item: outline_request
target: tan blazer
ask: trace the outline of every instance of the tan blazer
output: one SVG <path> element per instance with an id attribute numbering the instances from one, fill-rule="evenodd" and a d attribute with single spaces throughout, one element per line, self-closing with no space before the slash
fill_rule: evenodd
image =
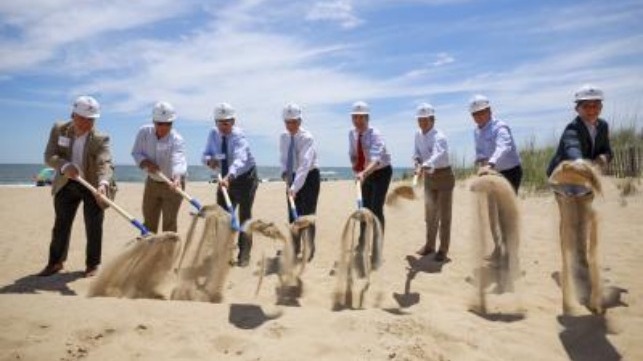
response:
<path id="1" fill-rule="evenodd" d="M 102 180 L 113 186 L 113 166 L 111 153 L 109 143 L 109 136 L 92 129 L 88 134 L 84 150 L 82 176 L 91 184 L 96 188 Z M 57 171 L 52 188 L 52 194 L 55 195 L 67 182 L 69 179 L 61 174 L 61 167 L 65 164 L 71 161 L 73 145 L 75 138 L 72 120 L 64 123 L 60 122 L 56 123 L 52 128 L 45 152 L 44 157 L 45 163 Z M 70 141 L 65 141 L 66 137 Z"/>

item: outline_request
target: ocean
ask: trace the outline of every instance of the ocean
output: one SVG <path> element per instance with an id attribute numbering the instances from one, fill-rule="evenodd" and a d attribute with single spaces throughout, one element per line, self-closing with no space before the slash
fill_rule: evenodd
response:
<path id="1" fill-rule="evenodd" d="M 34 177 L 45 167 L 41 164 L 0 164 L 0 185 L 35 185 Z M 143 182 L 145 178 L 145 173 L 139 168 L 133 165 L 115 165 L 115 175 L 117 182 Z M 322 180 L 327 181 L 353 179 L 353 173 L 350 167 L 323 167 L 320 170 Z M 205 166 L 197 165 L 188 166 L 188 181 L 206 182 L 213 180 L 215 174 Z M 279 167 L 268 167 L 258 167 L 258 175 L 262 181 L 275 181 L 280 180 L 281 171 Z M 394 169 L 393 179 L 399 179 L 404 173 L 408 174 L 413 171 L 409 168 Z"/>

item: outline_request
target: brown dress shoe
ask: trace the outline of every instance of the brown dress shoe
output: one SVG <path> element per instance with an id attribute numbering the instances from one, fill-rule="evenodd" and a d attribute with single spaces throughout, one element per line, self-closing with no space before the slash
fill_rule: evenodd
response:
<path id="1" fill-rule="evenodd" d="M 446 261 L 447 257 L 445 252 L 442 251 L 438 251 L 435 257 L 435 260 L 438 262 L 442 262 Z"/>
<path id="2" fill-rule="evenodd" d="M 61 263 L 56 263 L 51 265 L 47 265 L 43 270 L 36 274 L 37 276 L 44 277 L 50 276 L 59 272 L 63 269 L 63 264 Z"/>
<path id="3" fill-rule="evenodd" d="M 88 267 L 87 267 L 84 273 L 84 277 L 87 278 L 92 277 L 96 275 L 98 271 L 98 266 L 90 266 Z"/>
<path id="4" fill-rule="evenodd" d="M 428 248 L 425 246 L 416 251 L 416 254 L 423 256 L 426 256 L 431 254 L 435 252 L 433 249 Z"/>

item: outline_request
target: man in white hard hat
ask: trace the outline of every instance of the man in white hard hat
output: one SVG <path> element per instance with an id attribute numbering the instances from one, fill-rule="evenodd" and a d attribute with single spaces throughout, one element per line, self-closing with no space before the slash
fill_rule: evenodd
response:
<path id="1" fill-rule="evenodd" d="M 176 111 L 170 103 L 161 101 L 155 104 L 152 111 L 152 124 L 143 125 L 139 130 L 134 143 L 131 154 L 136 164 L 147 173 L 142 205 L 145 226 L 153 233 L 157 233 L 161 216 L 163 220 L 162 227 L 163 231 L 177 232 L 177 216 L 183 198 L 173 188 L 184 188 L 187 171 L 187 165 L 184 139 L 174 128 L 173 124 L 176 119 Z M 161 173 L 172 181 L 172 185 L 167 184 L 157 173 Z"/>
<path id="2" fill-rule="evenodd" d="M 469 110 L 476 125 L 474 133 L 476 156 L 476 164 L 482 168 L 492 169 L 499 172 L 510 182 L 517 194 L 520 185 L 523 173 L 518 149 L 512 135 L 511 130 L 506 123 L 496 119 L 493 116 L 489 99 L 482 95 L 475 95 L 470 101 L 469 106 Z"/>
<path id="3" fill-rule="evenodd" d="M 604 95 L 603 91 L 595 85 L 585 84 L 574 92 L 575 108 L 577 115 L 575 119 L 567 125 L 560 139 L 559 145 L 546 171 L 547 176 L 550 176 L 559 163 L 566 160 L 580 161 L 584 160 L 592 162 L 602 168 L 606 167 L 613 157 L 609 136 L 609 130 L 608 123 L 600 117 L 603 105 Z M 566 213 L 564 209 L 589 209 L 594 198 L 594 194 L 591 189 L 580 186 L 570 185 L 563 185 L 554 189 L 556 199 L 560 212 L 561 217 Z M 589 279 L 589 266 L 586 239 L 587 219 L 581 217 L 580 222 L 576 224 L 577 242 L 573 242 L 577 247 L 573 259 L 576 275 L 575 279 Z"/>
<path id="4" fill-rule="evenodd" d="M 297 216 L 315 215 L 320 188 L 320 173 L 318 168 L 317 155 L 312 134 L 301 126 L 302 120 L 302 110 L 297 104 L 292 103 L 285 105 L 282 116 L 286 130 L 280 135 L 280 161 L 282 169 L 282 177 L 286 183 L 288 195 L 294 198 Z M 308 261 L 312 260 L 315 250 L 315 226 L 311 225 L 307 228 L 310 238 L 309 255 L 301 255 L 302 259 L 306 256 Z M 293 235 L 294 248 L 296 256 L 302 251 L 301 235 Z M 288 212 L 290 224 L 295 221 L 291 212 Z"/>
<path id="5" fill-rule="evenodd" d="M 104 206 L 98 197 L 76 180 L 80 176 L 97 189 L 100 194 L 112 197 L 115 190 L 112 159 L 108 135 L 98 132 L 95 128 L 95 122 L 100 116 L 100 105 L 92 96 L 80 96 L 74 102 L 70 121 L 57 123 L 52 128 L 44 154 L 45 162 L 57 171 L 52 188 L 54 199 L 55 220 L 49 252 L 49 259 L 47 265 L 38 275 L 49 276 L 60 272 L 67 258 L 72 226 L 78 207 L 82 201 L 87 241 L 84 277 L 90 277 L 95 274 L 101 261 L 101 253 L 103 230 Z"/>
<path id="6" fill-rule="evenodd" d="M 585 159 L 596 163 L 602 167 L 606 166 L 611 160 L 613 156 L 612 150 L 610 145 L 608 123 L 604 120 L 600 118 L 603 104 L 604 95 L 602 90 L 594 85 L 586 84 L 579 88 L 574 94 L 575 108 L 577 115 L 575 119 L 567 125 L 560 139 L 559 145 L 556 152 L 547 169 L 546 173 L 549 176 L 560 162 L 567 160 Z"/>
<path id="7" fill-rule="evenodd" d="M 384 139 L 379 131 L 369 125 L 369 118 L 370 110 L 368 104 L 362 101 L 353 103 L 351 114 L 352 121 L 354 128 L 349 131 L 349 155 L 356 180 L 362 183 L 361 189 L 364 207 L 372 211 L 378 218 L 384 232 L 385 220 L 383 209 L 385 199 L 390 183 L 392 175 L 391 158 L 390 154 L 387 150 Z M 362 249 L 364 240 L 363 234 L 364 228 L 362 225 L 360 235 L 360 249 Z"/>
<path id="8" fill-rule="evenodd" d="M 422 256 L 432 255 L 436 250 L 436 239 L 439 230 L 440 238 L 440 246 L 438 251 L 435 255 L 435 260 L 441 262 L 446 261 L 450 243 L 452 208 L 452 197 L 455 184 L 455 177 L 449 162 L 449 152 L 447 140 L 444 134 L 435 128 L 435 110 L 430 104 L 422 103 L 417 108 L 416 116 L 419 128 L 415 135 L 414 159 L 415 163 L 415 173 L 424 175 L 424 187 L 426 234 L 426 243 L 417 253 Z"/>
<path id="9" fill-rule="evenodd" d="M 210 131 L 203 154 L 203 163 L 212 169 L 219 169 L 222 179 L 220 186 L 225 187 L 228 191 L 232 205 L 239 208 L 239 219 L 240 225 L 252 217 L 251 213 L 258 184 L 258 180 L 255 160 L 250 150 L 249 144 L 241 128 L 235 125 L 236 113 L 233 107 L 226 103 L 219 103 L 214 110 L 214 117 L 216 126 Z M 252 235 L 245 232 L 240 232 L 238 243 L 239 250 L 238 259 L 238 266 L 245 267 L 249 265 L 250 256 L 252 245 Z M 217 203 L 225 208 L 225 200 L 220 188 L 217 193 Z"/>

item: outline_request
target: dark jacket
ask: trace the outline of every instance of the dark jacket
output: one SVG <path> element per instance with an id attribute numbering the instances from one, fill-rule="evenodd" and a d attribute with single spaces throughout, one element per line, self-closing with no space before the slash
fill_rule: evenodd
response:
<path id="1" fill-rule="evenodd" d="M 567 125 L 561 137 L 559 145 L 547 169 L 547 176 L 550 176 L 553 171 L 559 163 L 565 160 L 571 160 L 582 159 L 595 160 L 602 154 L 607 156 L 608 161 L 611 161 L 613 155 L 609 140 L 608 123 L 604 120 L 599 118 L 596 125 L 597 131 L 595 141 L 593 146 L 590 136 L 590 133 L 580 117 L 576 117 L 572 122 Z"/>

